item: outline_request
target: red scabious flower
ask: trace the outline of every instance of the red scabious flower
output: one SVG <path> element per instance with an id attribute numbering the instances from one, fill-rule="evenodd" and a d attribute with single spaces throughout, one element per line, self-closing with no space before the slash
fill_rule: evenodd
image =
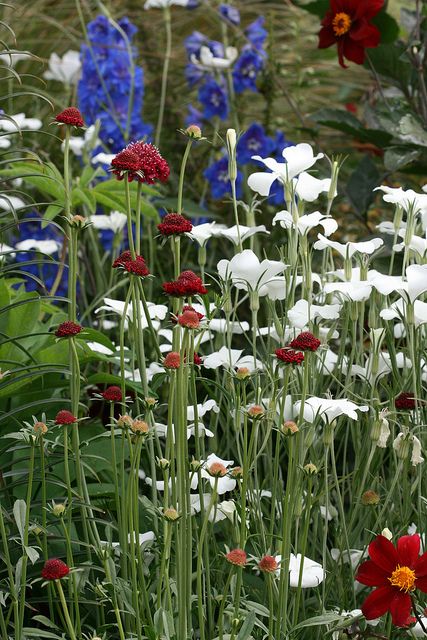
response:
<path id="1" fill-rule="evenodd" d="M 161 223 L 157 225 L 158 229 L 163 236 L 177 235 L 182 234 L 187 232 L 191 232 L 193 226 L 191 222 L 182 215 L 177 213 L 168 213 L 163 219 Z"/>
<path id="2" fill-rule="evenodd" d="M 139 141 L 134 143 L 130 143 L 125 149 L 136 155 L 140 164 L 140 172 L 137 177 L 137 180 L 142 183 L 153 184 L 157 181 L 164 182 L 168 179 L 170 171 L 169 165 L 161 155 L 157 147 L 150 143 Z"/>
<path id="3" fill-rule="evenodd" d="M 136 256 L 136 259 L 125 262 L 123 266 L 126 271 L 134 275 L 141 277 L 145 277 L 149 275 L 149 271 L 146 265 L 144 258 L 141 256 Z"/>
<path id="4" fill-rule="evenodd" d="M 246 566 L 247 560 L 247 555 L 245 551 L 241 549 L 237 548 L 232 550 L 225 555 L 226 560 L 230 563 L 237 566 L 242 567 Z"/>
<path id="5" fill-rule="evenodd" d="M 302 352 L 294 351 L 293 349 L 285 348 L 280 348 L 275 350 L 275 354 L 279 360 L 287 364 L 293 364 L 300 365 L 304 360 L 304 355 Z"/>
<path id="6" fill-rule="evenodd" d="M 126 250 L 120 254 L 114 261 L 112 267 L 113 268 L 115 268 L 124 267 L 126 262 L 128 262 L 132 260 L 131 250 Z"/>
<path id="7" fill-rule="evenodd" d="M 83 127 L 84 125 L 83 117 L 78 109 L 74 107 L 69 107 L 64 110 L 55 117 L 55 121 L 59 123 L 64 124 L 71 125 L 77 127 Z"/>
<path id="8" fill-rule="evenodd" d="M 80 333 L 84 329 L 81 325 L 72 321 L 65 321 L 59 325 L 55 332 L 55 336 L 62 338 L 63 337 L 69 337 L 74 336 Z"/>
<path id="9" fill-rule="evenodd" d="M 62 425 L 73 424 L 78 421 L 77 420 L 77 419 L 70 411 L 66 410 L 60 410 L 57 414 L 55 419 L 55 423 L 58 424 Z"/>
<path id="10" fill-rule="evenodd" d="M 41 572 L 41 576 L 46 580 L 56 580 L 61 579 L 69 574 L 70 570 L 66 563 L 61 560 L 56 558 L 53 558 L 46 561 Z"/>
<path id="11" fill-rule="evenodd" d="M 193 358 L 194 365 L 199 366 L 201 366 L 203 361 L 202 362 L 202 358 L 195 352 Z"/>
<path id="12" fill-rule="evenodd" d="M 189 329 L 195 329 L 199 328 L 200 324 L 199 314 L 193 310 L 185 310 L 182 314 L 178 316 L 178 324 L 183 327 Z"/>
<path id="13" fill-rule="evenodd" d="M 126 174 L 128 182 L 132 182 L 134 179 L 138 179 L 141 174 L 142 176 L 142 164 L 137 154 L 126 147 L 115 156 L 111 162 L 112 172 L 116 176 L 118 180 L 122 180 Z"/>
<path id="14" fill-rule="evenodd" d="M 277 561 L 273 556 L 267 555 L 262 558 L 258 564 L 259 569 L 264 572 L 268 573 L 272 573 L 276 571 L 277 570 L 279 566 Z"/>
<path id="15" fill-rule="evenodd" d="M 291 342 L 289 346 L 295 350 L 308 351 L 317 351 L 321 343 L 312 333 L 308 332 L 302 332 Z"/>
<path id="16" fill-rule="evenodd" d="M 116 386 L 112 385 L 114 386 L 110 386 L 104 391 L 100 394 L 106 401 L 115 402 L 121 402 L 122 400 L 122 392 L 120 387 Z"/>
<path id="17" fill-rule="evenodd" d="M 415 398 L 413 393 L 407 392 L 403 392 L 398 396 L 396 397 L 394 402 L 395 404 L 395 408 L 399 410 L 412 410 L 416 408 Z"/>
<path id="18" fill-rule="evenodd" d="M 347 68 L 344 62 L 344 58 L 358 64 L 363 64 L 365 60 L 365 49 L 378 47 L 381 36 L 379 29 L 370 21 L 377 15 L 384 5 L 384 0 L 330 0 L 330 7 L 321 23 L 322 27 L 319 33 L 319 48 L 327 48 L 337 43 L 339 62 L 343 68 Z"/>
<path id="19" fill-rule="evenodd" d="M 168 282 L 162 285 L 164 292 L 169 295 L 176 297 L 192 296 L 197 294 L 202 295 L 209 293 L 203 284 L 202 279 L 193 272 L 188 270 L 182 272 L 176 281 Z"/>
<path id="20" fill-rule="evenodd" d="M 418 534 L 401 536 L 397 541 L 397 548 L 386 537 L 379 535 L 368 547 L 370 559 L 362 564 L 359 568 L 355 579 L 365 585 L 376 588 L 366 599 L 362 606 L 362 611 L 367 620 L 378 618 L 389 611 L 394 625 L 401 627 L 407 626 L 412 608 L 411 593 L 417 589 L 427 594 L 427 552 L 420 556 L 420 538 Z"/>
<path id="21" fill-rule="evenodd" d="M 166 355 L 166 356 L 163 362 L 164 367 L 167 369 L 177 369 L 180 367 L 181 361 L 180 354 L 177 352 L 171 352 Z"/>

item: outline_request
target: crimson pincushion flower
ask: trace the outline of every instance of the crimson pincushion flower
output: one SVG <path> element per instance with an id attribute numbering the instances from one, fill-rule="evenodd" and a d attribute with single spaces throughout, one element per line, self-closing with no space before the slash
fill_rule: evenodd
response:
<path id="1" fill-rule="evenodd" d="M 360 566 L 355 579 L 365 585 L 376 588 L 366 599 L 362 606 L 362 611 L 367 620 L 372 620 L 390 612 L 394 625 L 401 627 L 407 626 L 412 606 L 411 594 L 417 589 L 427 594 L 427 552 L 420 556 L 420 538 L 418 534 L 399 537 L 396 548 L 384 535 L 378 535 L 368 548 L 370 559 Z"/>
<path id="2" fill-rule="evenodd" d="M 287 364 L 293 364 L 300 365 L 304 360 L 304 355 L 302 352 L 294 351 L 293 349 L 285 348 L 280 348 L 275 350 L 275 354 L 279 360 Z"/>
<path id="3" fill-rule="evenodd" d="M 177 213 L 169 213 L 164 217 L 162 222 L 156 226 L 163 236 L 178 235 L 191 231 L 193 227 L 192 223 L 186 218 L 182 215 Z"/>
<path id="4" fill-rule="evenodd" d="M 186 309 L 182 314 L 178 316 L 177 320 L 179 325 L 185 328 L 190 329 L 195 329 L 199 328 L 200 324 L 199 314 L 194 310 Z"/>
<path id="5" fill-rule="evenodd" d="M 297 336 L 289 345 L 292 349 L 304 351 L 317 351 L 321 343 L 312 333 L 308 332 L 303 332 Z"/>
<path id="6" fill-rule="evenodd" d="M 52 558 L 47 560 L 44 565 L 41 572 L 41 576 L 46 580 L 58 580 L 63 578 L 69 574 L 70 570 L 66 563 L 61 560 L 56 558 Z"/>
<path id="7" fill-rule="evenodd" d="M 72 321 L 65 321 L 59 325 L 54 335 L 60 338 L 65 337 L 71 337 L 76 335 L 80 333 L 83 329 L 81 325 Z"/>
<path id="8" fill-rule="evenodd" d="M 136 179 L 140 182 L 149 184 L 153 184 L 157 181 L 164 182 L 169 178 L 170 170 L 168 163 L 162 156 L 156 146 L 150 143 L 139 141 L 138 142 L 130 143 L 126 148 L 126 150 L 130 151 L 137 157 L 140 165 L 140 169 Z"/>
<path id="9" fill-rule="evenodd" d="M 58 424 L 62 425 L 73 424 L 77 422 L 77 418 L 70 411 L 66 410 L 60 410 L 57 414 L 55 419 L 55 423 Z"/>
<path id="10" fill-rule="evenodd" d="M 82 115 L 78 109 L 74 107 L 69 107 L 64 110 L 55 116 L 55 121 L 60 124 L 65 124 L 77 127 L 83 127 L 84 123 Z"/>
<path id="11" fill-rule="evenodd" d="M 150 273 L 142 256 L 136 255 L 134 260 L 130 251 L 130 250 L 126 250 L 119 255 L 114 261 L 112 267 L 115 268 L 121 268 L 130 273 L 137 276 L 142 277 L 148 276 Z"/>
<path id="12" fill-rule="evenodd" d="M 121 402 L 122 400 L 122 392 L 120 387 L 114 385 L 109 387 L 104 391 L 100 394 L 104 399 L 104 400 L 112 402 Z"/>
<path id="13" fill-rule="evenodd" d="M 259 561 L 258 566 L 261 571 L 268 573 L 273 573 L 277 570 L 279 566 L 277 561 L 273 556 L 267 555 L 266 555 Z"/>
<path id="14" fill-rule="evenodd" d="M 204 287 L 202 279 L 190 270 L 187 270 L 182 272 L 176 281 L 163 283 L 162 287 L 165 293 L 171 296 L 180 297 L 207 294 L 207 289 Z"/>
<path id="15" fill-rule="evenodd" d="M 115 268 L 124 267 L 126 263 L 132 260 L 132 255 L 130 250 L 126 250 L 120 254 L 114 261 L 111 268 Z"/>
<path id="16" fill-rule="evenodd" d="M 127 148 L 125 148 L 114 157 L 111 162 L 112 169 L 111 170 L 118 180 L 122 180 L 126 175 L 128 182 L 131 182 L 139 177 L 142 171 L 142 165 L 137 155 L 132 151 Z"/>
<path id="17" fill-rule="evenodd" d="M 365 48 L 376 48 L 380 42 L 381 34 L 379 29 L 370 21 L 377 15 L 384 5 L 384 0 L 330 0 L 330 8 L 321 22 L 322 27 L 319 33 L 319 48 L 327 48 L 336 43 L 338 52 L 339 62 L 342 67 L 347 68 L 344 62 L 345 58 L 357 64 L 363 64 L 365 60 Z"/>
<path id="18" fill-rule="evenodd" d="M 247 562 L 247 554 L 243 549 L 237 548 L 228 552 L 225 556 L 226 560 L 231 564 L 241 567 L 245 566 Z"/>
<path id="19" fill-rule="evenodd" d="M 396 409 L 401 410 L 411 410 L 415 409 L 416 405 L 414 394 L 410 392 L 403 392 L 398 396 L 396 397 L 394 403 Z"/>

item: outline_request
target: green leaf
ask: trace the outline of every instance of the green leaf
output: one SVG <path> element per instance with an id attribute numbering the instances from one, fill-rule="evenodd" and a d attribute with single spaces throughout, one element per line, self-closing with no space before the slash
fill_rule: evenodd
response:
<path id="1" fill-rule="evenodd" d="M 380 30 L 381 34 L 381 43 L 386 44 L 394 42 L 399 36 L 400 28 L 396 20 L 383 9 L 371 20 L 374 25 Z"/>
<path id="2" fill-rule="evenodd" d="M 422 124 L 415 115 L 408 113 L 400 119 L 398 129 L 399 137 L 409 143 L 415 145 L 427 147 L 427 133 Z"/>
<path id="3" fill-rule="evenodd" d="M 45 638 L 53 640 L 63 640 L 63 635 L 60 636 L 51 632 L 39 629 L 40 628 L 31 628 L 25 627 L 22 629 L 24 636 Z"/>
<path id="4" fill-rule="evenodd" d="M 313 617 L 303 621 L 294 627 L 293 631 L 313 626 L 325 625 L 342 620 L 342 616 L 338 614 L 334 613 L 325 613 L 325 614 Z"/>
<path id="5" fill-rule="evenodd" d="M 385 131 L 374 129 L 368 129 L 352 114 L 344 110 L 324 108 L 311 115 L 310 118 L 319 124 L 338 130 L 350 135 L 363 142 L 368 142 L 382 147 L 387 145 L 392 140 L 392 135 Z"/>
<path id="6" fill-rule="evenodd" d="M 420 159 L 421 155 L 420 151 L 404 146 L 392 146 L 385 151 L 384 158 L 384 165 L 389 171 L 394 172 L 401 168 L 406 166 Z"/>
<path id="7" fill-rule="evenodd" d="M 398 42 L 391 44 L 381 44 L 377 47 L 369 50 L 369 58 L 376 72 L 381 76 L 385 77 L 395 85 L 406 90 L 411 83 L 411 79 L 413 72 L 406 54 L 405 46 Z M 371 69 L 368 60 L 364 65 L 366 69 Z"/>
<path id="8" fill-rule="evenodd" d="M 21 543 L 23 544 L 24 535 L 26 518 L 26 504 L 25 500 L 16 500 L 13 506 L 13 513 L 14 517 L 20 536 Z"/>
<path id="9" fill-rule="evenodd" d="M 30 561 L 33 565 L 36 563 L 40 556 L 39 552 L 33 547 L 31 547 L 25 546 L 25 551 Z"/>
<path id="10" fill-rule="evenodd" d="M 299 7 L 307 11 L 312 14 L 319 16 L 321 18 L 323 18 L 330 7 L 330 3 L 329 0 L 319 0 L 306 4 L 298 2 Z"/>
<path id="11" fill-rule="evenodd" d="M 71 194 L 72 204 L 73 208 L 79 205 L 84 204 L 87 206 L 91 214 L 94 214 L 96 211 L 96 199 L 91 190 L 84 188 L 74 187 Z"/>
<path id="12" fill-rule="evenodd" d="M 32 620 L 33 620 L 40 623 L 49 628 L 58 629 L 58 626 L 51 621 L 50 619 L 45 616 L 41 615 L 37 615 L 32 618 Z"/>
<path id="13" fill-rule="evenodd" d="M 374 197 L 373 190 L 380 182 L 380 175 L 378 169 L 369 156 L 365 156 L 350 177 L 346 189 L 347 196 L 350 200 L 353 207 L 360 215 L 364 215 L 368 209 Z"/>
<path id="14" fill-rule="evenodd" d="M 256 621 L 256 615 L 254 611 L 251 611 L 246 617 L 240 630 L 237 636 L 237 640 L 246 640 L 249 638 Z"/>

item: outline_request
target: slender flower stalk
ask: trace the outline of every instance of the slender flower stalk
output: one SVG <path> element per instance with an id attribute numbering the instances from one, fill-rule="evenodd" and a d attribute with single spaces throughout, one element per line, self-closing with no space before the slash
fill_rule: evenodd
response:
<path id="1" fill-rule="evenodd" d="M 159 146 L 162 130 L 163 122 L 167 91 L 168 76 L 172 47 L 172 29 L 170 8 L 167 5 L 163 10 L 163 15 L 166 39 L 165 48 L 165 52 L 161 84 L 161 88 L 159 108 L 155 139 L 155 145 Z"/>

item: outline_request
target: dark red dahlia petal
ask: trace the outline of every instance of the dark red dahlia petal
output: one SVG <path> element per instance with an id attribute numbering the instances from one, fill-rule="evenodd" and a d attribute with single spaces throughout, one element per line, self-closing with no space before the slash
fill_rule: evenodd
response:
<path id="1" fill-rule="evenodd" d="M 325 25 L 320 31 L 318 35 L 319 39 L 318 48 L 328 48 L 334 44 L 337 40 L 337 39 L 331 26 L 327 26 Z"/>
<path id="2" fill-rule="evenodd" d="M 423 593 L 427 593 L 427 575 L 423 575 L 425 576 L 416 579 L 415 584 L 416 588 L 423 592 Z"/>
<path id="3" fill-rule="evenodd" d="M 390 604 L 395 594 L 395 589 L 390 586 L 381 586 L 373 591 L 366 599 L 363 603 L 361 608 L 364 615 L 367 620 L 378 618 L 385 614 L 389 609 Z"/>
<path id="4" fill-rule="evenodd" d="M 351 29 L 350 35 L 351 39 L 356 41 L 361 45 L 367 48 L 372 48 L 378 46 L 381 38 L 381 33 L 375 25 L 369 24 L 366 20 L 361 20 L 354 29 Z"/>
<path id="5" fill-rule="evenodd" d="M 384 572 L 384 570 L 371 560 L 368 560 L 361 564 L 357 572 L 356 576 L 356 580 L 361 583 L 367 586 L 377 587 L 381 586 L 385 586 L 390 584 L 388 579 L 389 575 L 388 573 Z"/>
<path id="6" fill-rule="evenodd" d="M 363 17 L 367 20 L 371 19 L 383 8 L 384 4 L 384 0 L 358 0 L 355 4 L 354 15 L 354 19 L 358 19 Z"/>
<path id="7" fill-rule="evenodd" d="M 427 552 L 425 552 L 418 558 L 416 562 L 414 567 L 415 573 L 417 577 L 422 577 L 427 576 Z"/>
<path id="8" fill-rule="evenodd" d="M 417 533 L 413 535 L 406 535 L 399 538 L 397 542 L 398 564 L 402 566 L 414 567 L 418 559 L 420 550 L 420 537 Z"/>
<path id="9" fill-rule="evenodd" d="M 344 37 L 343 40 L 343 46 L 342 51 L 345 58 L 356 64 L 362 65 L 365 60 L 365 47 L 362 45 L 354 41 L 348 37 Z"/>
<path id="10" fill-rule="evenodd" d="M 400 591 L 395 591 L 395 594 L 392 600 L 391 599 L 389 610 L 391 614 L 393 625 L 400 627 L 406 627 L 408 623 L 408 619 L 410 615 L 412 607 L 411 596 L 407 593 Z"/>
<path id="11" fill-rule="evenodd" d="M 380 567 L 391 575 L 398 563 L 398 556 L 397 551 L 393 544 L 386 538 L 382 535 L 379 535 L 371 542 L 368 549 L 370 558 Z"/>

